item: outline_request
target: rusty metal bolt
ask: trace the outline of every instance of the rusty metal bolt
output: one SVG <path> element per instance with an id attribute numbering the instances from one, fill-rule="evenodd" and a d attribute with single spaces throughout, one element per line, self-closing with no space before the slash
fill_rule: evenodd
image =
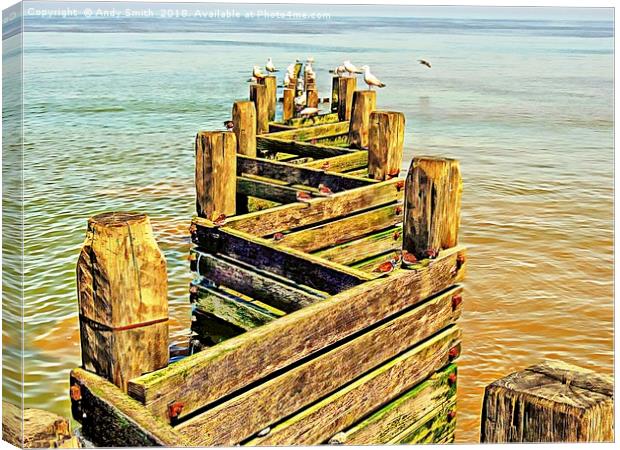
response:
<path id="1" fill-rule="evenodd" d="M 448 412 L 447 417 L 448 421 L 452 421 L 456 416 L 456 410 L 450 410 L 452 411 Z"/>
<path id="2" fill-rule="evenodd" d="M 78 385 L 72 385 L 70 388 L 70 398 L 74 401 L 79 401 L 82 399 L 81 390 L 80 386 Z"/>
<path id="3" fill-rule="evenodd" d="M 191 283 L 189 291 L 191 295 L 192 294 L 197 294 L 198 292 L 198 287 L 196 285 L 192 284 Z"/>
<path id="4" fill-rule="evenodd" d="M 453 311 L 457 309 L 462 302 L 463 300 L 461 295 L 460 294 L 456 294 L 452 297 L 451 302 L 452 300 L 452 307 Z"/>
<path id="5" fill-rule="evenodd" d="M 397 205 L 399 206 L 396 206 L 395 210 L 395 214 L 397 215 L 401 215 L 403 211 L 403 207 L 401 205 Z"/>
<path id="6" fill-rule="evenodd" d="M 405 184 L 404 180 L 399 180 L 398 182 L 397 180 L 396 187 L 397 191 L 399 192 L 404 188 Z"/>
<path id="7" fill-rule="evenodd" d="M 458 357 L 460 354 L 460 349 L 458 345 L 449 349 L 448 356 L 449 360 L 451 361 Z"/>
<path id="8" fill-rule="evenodd" d="M 456 269 L 458 270 L 462 267 L 465 262 L 465 257 L 463 254 L 459 254 L 457 257 L 456 262 Z"/>
<path id="9" fill-rule="evenodd" d="M 189 228 L 189 231 L 191 235 L 195 234 L 197 230 L 197 226 L 196 225 L 192 223 Z"/>
<path id="10" fill-rule="evenodd" d="M 395 231 L 393 235 L 393 239 L 396 241 L 401 237 L 401 233 L 398 229 L 397 231 Z"/>
<path id="11" fill-rule="evenodd" d="M 181 413 L 183 409 L 184 405 L 182 402 L 174 402 L 168 406 L 168 414 L 170 419 L 176 419 Z"/>
<path id="12" fill-rule="evenodd" d="M 448 377 L 448 382 L 450 386 L 454 386 L 455 385 L 457 380 L 457 376 L 455 372 L 452 372 Z"/>

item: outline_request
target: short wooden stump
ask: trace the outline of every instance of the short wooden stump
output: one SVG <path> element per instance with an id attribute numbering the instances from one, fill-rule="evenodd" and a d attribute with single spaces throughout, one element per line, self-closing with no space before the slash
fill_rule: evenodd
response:
<path id="1" fill-rule="evenodd" d="M 613 441 L 613 381 L 612 377 L 558 361 L 547 361 L 518 372 L 514 373 L 492 383 L 486 389 L 483 404 L 481 426 L 481 442 L 602 442 Z"/>

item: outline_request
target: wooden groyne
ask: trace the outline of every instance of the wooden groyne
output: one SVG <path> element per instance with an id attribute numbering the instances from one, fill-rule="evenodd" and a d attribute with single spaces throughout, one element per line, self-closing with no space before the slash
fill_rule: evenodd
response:
<path id="1" fill-rule="evenodd" d="M 203 131 L 196 136 L 196 216 L 191 223 L 191 268 L 196 276 L 190 287 L 193 315 L 192 328 L 204 349 L 170 364 L 161 356 L 168 344 L 165 263 L 153 240 L 148 219 L 141 214 L 109 214 L 92 218 L 78 267 L 83 366 L 71 372 L 72 413 L 95 444 L 110 446 L 155 445 L 169 446 L 363 444 L 453 442 L 456 419 L 457 360 L 460 353 L 460 333 L 457 323 L 462 307 L 462 282 L 466 265 L 465 249 L 458 245 L 461 181 L 458 162 L 445 158 L 415 157 L 405 178 L 400 177 L 405 126 L 403 113 L 377 110 L 376 92 L 355 90 L 355 78 L 334 78 L 331 111 L 311 117 L 297 117 L 291 103 L 298 83 L 285 86 L 281 113 L 274 83 L 266 79 L 250 86 L 250 99 L 233 104 L 233 131 Z M 317 103 L 316 87 L 308 82 L 307 102 Z"/>

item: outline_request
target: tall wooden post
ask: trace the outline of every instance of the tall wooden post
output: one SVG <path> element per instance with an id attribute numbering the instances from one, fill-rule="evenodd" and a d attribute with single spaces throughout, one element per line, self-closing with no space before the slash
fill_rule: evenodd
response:
<path id="1" fill-rule="evenodd" d="M 317 108 L 318 106 L 319 100 L 317 87 L 315 81 L 309 81 L 306 86 L 306 107 Z"/>
<path id="2" fill-rule="evenodd" d="M 487 386 L 483 403 L 481 425 L 481 443 L 532 442 L 612 442 L 614 438 L 614 391 L 613 378 L 593 371 L 558 361 L 548 361 L 509 375 Z"/>
<path id="3" fill-rule="evenodd" d="M 338 108 L 339 102 L 338 100 L 339 96 L 338 94 L 339 84 L 340 77 L 336 76 L 332 78 L 331 104 L 331 112 L 334 113 L 338 112 Z"/>
<path id="4" fill-rule="evenodd" d="M 338 113 L 340 121 L 348 121 L 351 117 L 353 94 L 356 88 L 356 77 L 343 77 L 339 78 L 338 93 Z"/>
<path id="5" fill-rule="evenodd" d="M 456 246 L 458 242 L 458 233 L 460 222 L 460 213 L 462 186 L 462 182 L 459 164 L 457 160 L 432 157 L 415 157 L 412 162 L 405 182 L 405 208 L 403 230 L 403 249 L 413 254 L 419 259 L 431 257 L 441 250 Z"/>
<path id="6" fill-rule="evenodd" d="M 233 127 L 233 131 L 236 137 L 238 153 L 246 156 L 256 158 L 256 111 L 255 104 L 251 101 L 236 101 L 233 105 L 232 113 Z"/>
<path id="7" fill-rule="evenodd" d="M 294 107 L 295 89 L 285 88 L 283 91 L 283 109 L 282 120 L 285 121 L 290 119 L 294 117 L 294 111 L 295 111 Z"/>
<path id="8" fill-rule="evenodd" d="M 259 79 L 259 83 L 266 87 L 267 106 L 268 114 L 268 120 L 272 122 L 275 118 L 277 98 L 277 80 L 276 76 L 270 75 L 263 78 Z"/>
<path id="9" fill-rule="evenodd" d="M 236 211 L 236 188 L 237 144 L 234 132 L 210 131 L 202 131 L 197 134 L 195 147 L 196 153 L 195 179 L 196 185 L 196 207 L 198 216 L 212 220 L 217 220 L 221 215 L 230 216 L 234 215 Z"/>
<path id="10" fill-rule="evenodd" d="M 169 358 L 168 341 L 168 311 L 166 262 L 154 238 L 148 216 L 144 214 L 115 212 L 100 214 L 89 219 L 85 242 L 79 256 L 77 266 L 77 283 L 83 368 L 103 376 L 126 391 L 127 382 L 131 379 L 166 366 Z"/>
<path id="11" fill-rule="evenodd" d="M 402 162 L 403 154 L 405 123 L 404 114 L 399 112 L 383 111 L 373 111 L 370 116 L 370 122 L 368 148 L 368 165 L 370 177 L 379 180 L 385 180 L 397 176 L 400 172 Z"/>
<path id="12" fill-rule="evenodd" d="M 354 92 L 353 99 L 352 112 L 349 130 L 349 145 L 353 148 L 363 149 L 368 148 L 370 121 L 370 115 L 376 108 L 376 91 L 370 90 L 359 90 Z"/>
<path id="13" fill-rule="evenodd" d="M 262 84 L 250 84 L 250 100 L 254 102 L 256 110 L 257 124 L 257 134 L 263 134 L 268 132 L 269 115 L 269 111 L 267 87 Z"/>

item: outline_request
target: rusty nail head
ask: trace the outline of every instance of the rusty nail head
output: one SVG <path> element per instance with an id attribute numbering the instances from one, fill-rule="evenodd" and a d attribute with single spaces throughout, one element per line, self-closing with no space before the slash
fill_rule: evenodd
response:
<path id="1" fill-rule="evenodd" d="M 181 413 L 183 409 L 184 405 L 182 402 L 175 402 L 171 404 L 170 403 L 168 411 L 169 413 L 169 417 L 172 419 L 177 418 Z"/>
<path id="2" fill-rule="evenodd" d="M 457 379 L 457 376 L 455 372 L 454 372 L 450 374 L 448 378 L 448 383 L 452 386 L 456 383 Z"/>
<path id="3" fill-rule="evenodd" d="M 463 254 L 459 254 L 456 259 L 457 269 L 459 269 L 465 262 L 465 257 Z"/>
<path id="4" fill-rule="evenodd" d="M 70 388 L 70 396 L 73 401 L 78 401 L 82 399 L 81 393 L 81 389 L 79 385 L 72 385 Z"/>
<path id="5" fill-rule="evenodd" d="M 396 184 L 396 188 L 399 193 L 403 188 L 405 184 L 403 180 L 399 180 Z"/>
<path id="6" fill-rule="evenodd" d="M 452 307 L 454 311 L 462 302 L 462 296 L 459 294 L 454 294 L 456 295 L 452 296 Z"/>
<path id="7" fill-rule="evenodd" d="M 459 356 L 460 352 L 460 351 L 458 346 L 453 346 L 455 347 L 450 348 L 448 354 L 449 359 L 452 360 Z"/>
<path id="8" fill-rule="evenodd" d="M 448 420 L 453 420 L 456 416 L 456 410 L 451 410 L 447 415 Z"/>

